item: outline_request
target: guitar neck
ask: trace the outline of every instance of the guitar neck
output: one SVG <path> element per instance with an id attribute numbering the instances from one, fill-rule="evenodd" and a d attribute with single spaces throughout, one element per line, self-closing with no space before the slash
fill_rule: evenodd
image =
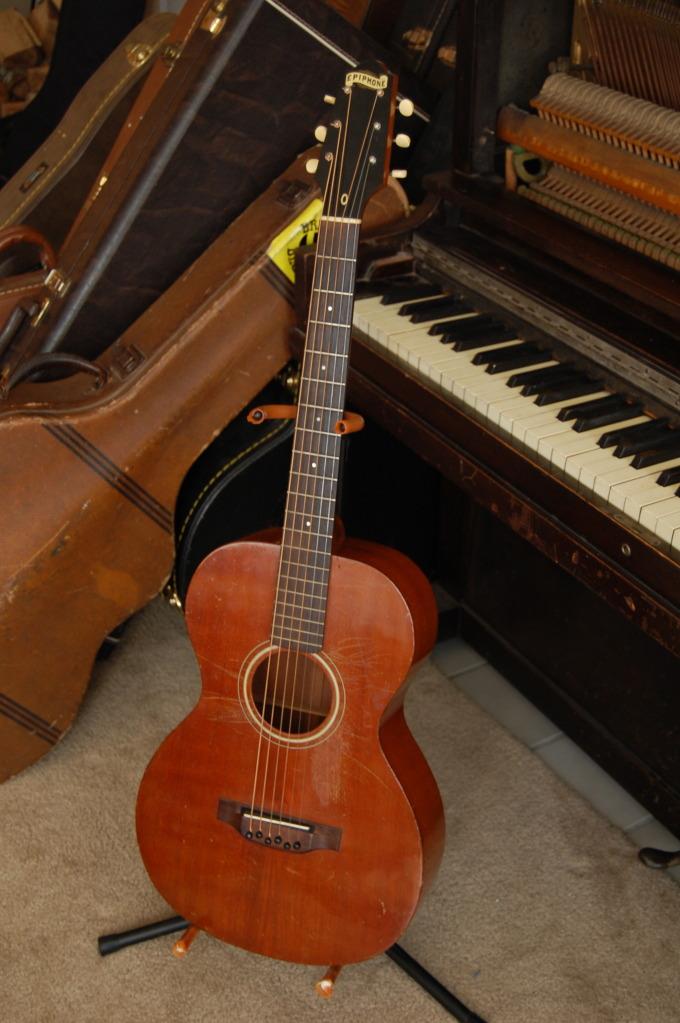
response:
<path id="1" fill-rule="evenodd" d="M 306 651 L 320 650 L 323 640 L 340 458 L 341 436 L 336 427 L 344 411 L 360 220 L 322 216 L 318 238 L 289 480 L 272 635 L 272 643 Z"/>

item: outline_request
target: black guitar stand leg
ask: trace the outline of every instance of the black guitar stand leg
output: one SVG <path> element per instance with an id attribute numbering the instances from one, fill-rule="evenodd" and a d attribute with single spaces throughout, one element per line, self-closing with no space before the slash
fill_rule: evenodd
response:
<path id="1" fill-rule="evenodd" d="M 447 1011 L 452 1016 L 461 1023 L 486 1023 L 481 1017 L 469 1009 L 399 945 L 395 944 L 384 953 L 403 970 Z M 191 923 L 179 915 L 127 931 L 101 936 L 98 940 L 98 949 L 101 956 L 106 956 L 129 946 L 190 928 Z"/>

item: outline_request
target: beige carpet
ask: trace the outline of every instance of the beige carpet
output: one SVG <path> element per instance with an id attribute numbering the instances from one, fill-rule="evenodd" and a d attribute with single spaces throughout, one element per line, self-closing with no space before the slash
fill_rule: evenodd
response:
<path id="1" fill-rule="evenodd" d="M 201 934 L 184 962 L 171 958 L 169 937 L 101 959 L 96 952 L 96 936 L 172 914 L 147 879 L 136 850 L 133 817 L 137 784 L 146 762 L 164 735 L 192 705 L 198 692 L 196 671 L 179 612 L 157 601 L 131 625 L 115 658 L 99 668 L 75 728 L 51 755 L 0 789 L 1 840 L 0 845 L 0 1018 L 7 1023 L 214 1023 L 226 1021 L 442 1021 L 450 1017 L 384 957 L 345 970 L 331 1002 L 323 1004 L 312 991 L 319 970 L 282 964 L 242 952 Z M 409 718 L 441 784 L 448 816 L 448 845 L 441 875 L 402 943 L 490 1023 L 676 1023 L 680 1018 L 680 886 L 639 866 L 633 846 L 430 665 L 420 669 L 409 699 Z"/>

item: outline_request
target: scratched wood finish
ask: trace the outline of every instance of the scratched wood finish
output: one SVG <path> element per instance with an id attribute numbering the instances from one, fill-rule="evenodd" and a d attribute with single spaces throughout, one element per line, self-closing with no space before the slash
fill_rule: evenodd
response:
<path id="1" fill-rule="evenodd" d="M 249 841 L 216 817 L 220 798 L 252 805 L 253 779 L 259 732 L 242 710 L 238 689 L 239 672 L 250 651 L 270 639 L 280 547 L 253 541 L 227 545 L 207 557 L 193 576 L 187 599 L 187 624 L 201 670 L 203 689 L 197 706 L 160 747 L 142 779 L 137 806 L 137 828 L 141 854 L 152 880 L 172 906 L 199 927 L 234 945 L 284 960 L 318 964 L 357 962 L 383 951 L 403 933 L 442 854 L 444 817 L 436 784 L 402 717 L 405 680 L 417 648 L 423 649 L 423 636 L 416 638 L 408 602 L 387 575 L 368 564 L 370 544 L 352 551 L 353 557 L 333 557 L 323 650 L 340 674 L 346 703 L 339 726 L 320 743 L 290 752 L 287 773 L 279 772 L 275 802 L 282 812 L 343 829 L 340 849 L 297 854 L 275 850 Z M 384 549 L 373 554 L 388 569 L 388 552 Z M 419 618 L 431 631 L 431 606 Z M 419 586 L 413 565 L 411 599 Z M 395 573 L 406 575 L 401 563 Z"/>
<path id="2" fill-rule="evenodd" d="M 157 594 L 170 574 L 174 553 L 173 518 L 176 496 L 187 469 L 217 433 L 257 394 L 290 357 L 289 334 L 295 321 L 291 286 L 279 271 L 274 274 L 265 252 L 272 238 L 302 211 L 316 194 L 301 157 L 259 198 L 125 334 L 96 361 L 108 372 L 108 381 L 100 390 L 83 374 L 48 383 L 19 385 L 0 406 L 0 478 L 3 482 L 0 529 L 4 547 L 0 575 L 0 782 L 46 754 L 71 725 L 85 691 L 97 649 L 108 633 Z M 384 188 L 371 206 L 370 225 L 385 224 L 404 216 L 403 195 Z M 290 182 L 298 197 L 280 202 L 283 191 L 290 197 Z"/>

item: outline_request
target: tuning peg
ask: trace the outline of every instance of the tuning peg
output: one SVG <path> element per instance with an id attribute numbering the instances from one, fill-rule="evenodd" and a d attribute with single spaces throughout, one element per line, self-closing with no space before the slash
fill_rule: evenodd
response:
<path id="1" fill-rule="evenodd" d="M 327 134 L 327 129 L 324 125 L 320 125 L 315 128 L 314 136 L 318 141 L 322 143 L 325 141 Z"/>
<path id="2" fill-rule="evenodd" d="M 401 148 L 407 148 L 411 145 L 411 140 L 409 136 L 403 133 L 398 133 L 394 139 L 395 145 Z"/>
<path id="3" fill-rule="evenodd" d="M 413 101 L 407 98 L 403 98 L 398 105 L 398 109 L 400 114 L 405 117 L 410 117 L 414 112 L 415 107 Z"/>
<path id="4" fill-rule="evenodd" d="M 391 171 L 391 176 L 396 179 L 403 179 L 407 177 L 407 170 L 403 169 L 395 169 Z"/>
<path id="5" fill-rule="evenodd" d="M 335 104 L 336 101 L 336 97 L 332 95 L 328 94 L 327 94 L 325 95 L 324 96 L 324 103 L 331 105 Z"/>
<path id="6" fill-rule="evenodd" d="M 312 174 L 316 173 L 319 163 L 319 159 L 313 158 L 306 161 L 305 168 L 308 173 Z"/>

